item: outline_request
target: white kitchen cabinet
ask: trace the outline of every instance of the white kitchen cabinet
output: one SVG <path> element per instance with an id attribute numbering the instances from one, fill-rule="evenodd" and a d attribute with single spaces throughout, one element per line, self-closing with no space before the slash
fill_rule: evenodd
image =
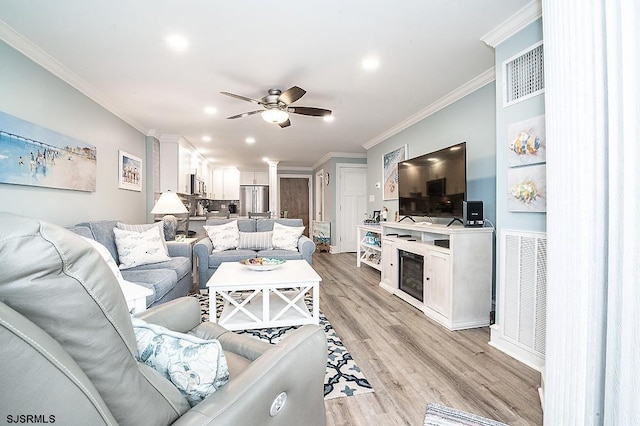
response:
<path id="1" fill-rule="evenodd" d="M 240 174 L 240 185 L 269 185 L 269 175 L 268 171 L 241 171 Z"/>
<path id="2" fill-rule="evenodd" d="M 214 167 L 212 173 L 212 185 L 211 198 L 219 200 L 239 200 L 240 173 L 237 168 L 231 167 Z"/>

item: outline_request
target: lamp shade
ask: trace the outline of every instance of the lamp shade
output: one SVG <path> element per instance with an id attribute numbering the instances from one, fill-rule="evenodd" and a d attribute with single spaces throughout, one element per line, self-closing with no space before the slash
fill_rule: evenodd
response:
<path id="1" fill-rule="evenodd" d="M 283 123 L 288 120 L 289 116 L 287 112 L 276 108 L 271 108 L 273 109 L 268 109 L 262 112 L 261 115 L 264 120 L 271 123 Z"/>
<path id="2" fill-rule="evenodd" d="M 162 193 L 160 197 L 155 204 L 152 210 L 151 209 L 151 214 L 164 214 L 162 215 L 181 214 L 188 213 L 188 211 L 176 193 L 168 191 L 163 193 Z"/>

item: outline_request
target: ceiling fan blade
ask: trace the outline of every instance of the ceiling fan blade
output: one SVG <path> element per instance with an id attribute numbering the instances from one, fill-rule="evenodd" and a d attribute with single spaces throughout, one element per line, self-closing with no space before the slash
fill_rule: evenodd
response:
<path id="1" fill-rule="evenodd" d="M 246 112 L 244 113 L 228 117 L 226 118 L 229 119 L 234 119 L 243 117 L 260 113 L 264 111 L 265 110 L 256 110 L 254 111 Z"/>
<path id="2" fill-rule="evenodd" d="M 285 91 L 279 96 L 279 100 L 283 102 L 287 105 L 289 105 L 294 102 L 301 98 L 306 92 L 305 90 L 297 86 L 293 86 Z"/>
<path id="3" fill-rule="evenodd" d="M 246 101 L 255 103 L 262 104 L 262 102 L 258 100 L 246 97 L 228 92 L 226 92 L 222 91 L 221 94 L 235 98 Z"/>
<path id="4" fill-rule="evenodd" d="M 289 107 L 287 112 L 294 113 L 303 115 L 314 116 L 320 116 L 318 117 L 328 116 L 332 114 L 331 110 L 324 109 L 311 107 Z"/>
<path id="5" fill-rule="evenodd" d="M 278 123 L 278 125 L 282 128 L 283 128 L 287 127 L 291 125 L 291 123 L 289 119 L 286 120 L 286 121 L 282 123 Z"/>

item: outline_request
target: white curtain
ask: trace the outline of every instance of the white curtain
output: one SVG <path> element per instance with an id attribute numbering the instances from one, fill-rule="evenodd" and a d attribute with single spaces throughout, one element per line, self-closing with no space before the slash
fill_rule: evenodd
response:
<path id="1" fill-rule="evenodd" d="M 548 281 L 546 362 L 544 419 L 546 425 L 640 425 L 640 146 L 640 2 L 636 0 L 543 0 L 543 26 L 545 49 L 548 215 Z"/>

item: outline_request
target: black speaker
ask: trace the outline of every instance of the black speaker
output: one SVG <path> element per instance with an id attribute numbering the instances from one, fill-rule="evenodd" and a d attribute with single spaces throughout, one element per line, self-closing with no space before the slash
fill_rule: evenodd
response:
<path id="1" fill-rule="evenodd" d="M 484 227 L 483 208 L 483 201 L 463 201 L 463 225 L 466 227 Z"/>

